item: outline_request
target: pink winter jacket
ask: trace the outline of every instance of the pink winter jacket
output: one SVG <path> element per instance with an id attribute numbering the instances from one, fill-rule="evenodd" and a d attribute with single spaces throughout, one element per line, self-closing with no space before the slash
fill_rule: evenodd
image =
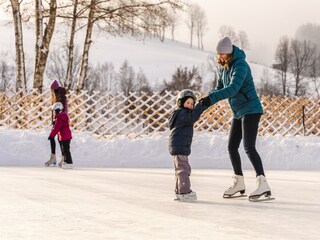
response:
<path id="1" fill-rule="evenodd" d="M 58 133 L 58 140 L 61 141 L 68 140 L 72 139 L 72 136 L 71 131 L 69 127 L 69 119 L 68 115 L 64 112 L 58 113 L 60 114 L 55 115 L 55 123 L 52 130 L 50 134 L 50 137 L 54 138 Z"/>

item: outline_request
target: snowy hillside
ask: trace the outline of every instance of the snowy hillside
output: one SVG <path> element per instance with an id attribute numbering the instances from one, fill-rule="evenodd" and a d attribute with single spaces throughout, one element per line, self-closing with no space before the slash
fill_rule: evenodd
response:
<path id="1" fill-rule="evenodd" d="M 89 59 L 91 64 L 95 65 L 99 63 L 111 62 L 117 71 L 122 64 L 126 59 L 137 73 L 141 68 L 153 87 L 163 83 L 164 78 L 168 80 L 179 66 L 188 67 L 197 66 L 204 80 L 203 83 L 210 81 L 210 77 L 207 71 L 207 59 L 210 54 L 214 54 L 215 49 L 212 49 L 212 52 L 204 51 L 194 48 L 190 48 L 188 44 L 179 42 L 172 41 L 167 39 L 164 43 L 157 39 L 153 39 L 137 40 L 130 37 L 116 37 L 103 33 L 96 33 L 91 48 Z M 8 52 L 8 61 L 13 62 L 15 54 L 15 39 L 12 25 L 2 21 L 0 23 L 0 30 L 2 34 L 0 41 L 0 52 L 4 53 Z M 33 66 L 34 46 L 35 42 L 34 37 L 34 28 L 24 28 L 24 44 L 27 61 L 27 66 L 32 72 Z M 61 51 L 61 43 L 65 41 L 65 31 L 62 26 L 58 26 L 53 38 L 50 51 Z M 258 83 L 266 67 L 261 65 L 250 63 L 255 81 Z M 79 32 L 76 36 L 76 41 L 82 52 L 83 33 Z M 270 70 L 270 75 L 273 75 L 273 70 Z M 46 84 L 49 84 L 50 80 L 48 78 Z"/>

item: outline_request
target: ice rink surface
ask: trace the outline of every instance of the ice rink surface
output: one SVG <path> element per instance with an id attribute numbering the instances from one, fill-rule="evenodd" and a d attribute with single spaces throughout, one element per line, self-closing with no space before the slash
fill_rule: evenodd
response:
<path id="1" fill-rule="evenodd" d="M 150 239 L 154 240 L 161 239 L 263 239 L 291 239 L 319 239 L 320 233 L 320 171 L 266 171 L 268 181 L 275 200 L 266 202 L 249 202 L 247 198 L 227 199 L 222 198 L 222 192 L 232 184 L 231 170 L 218 170 L 214 169 L 206 170 L 197 169 L 193 170 L 191 178 L 192 188 L 197 194 L 199 200 L 195 203 L 183 203 L 174 201 L 174 169 L 145 169 L 79 168 L 64 170 L 53 167 L 49 168 L 39 167 L 0 167 L 0 240 L 23 240 L 92 240 L 135 239 L 139 240 Z M 244 173 L 248 194 L 255 189 L 255 179 L 254 172 L 247 169 Z"/>

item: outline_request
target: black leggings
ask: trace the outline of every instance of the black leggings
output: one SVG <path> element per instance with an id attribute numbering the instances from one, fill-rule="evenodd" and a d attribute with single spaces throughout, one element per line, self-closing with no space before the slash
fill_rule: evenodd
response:
<path id="1" fill-rule="evenodd" d="M 56 143 L 54 138 L 49 138 L 50 142 L 51 149 L 51 153 L 55 155 L 56 153 Z M 60 147 L 62 154 L 63 155 L 64 155 L 61 144 L 60 140 L 59 143 Z"/>
<path id="2" fill-rule="evenodd" d="M 64 162 L 68 164 L 72 164 L 73 163 L 70 151 L 70 144 L 71 140 L 62 140 L 64 141 L 59 141 L 60 146 L 61 148 L 62 154 L 64 157 Z"/>
<path id="3" fill-rule="evenodd" d="M 64 162 L 69 163 L 67 164 L 71 164 L 73 163 L 70 151 L 70 144 L 71 140 L 66 140 L 62 141 L 59 141 L 59 143 L 61 150 L 62 156 L 64 156 Z M 56 146 L 55 139 L 53 138 L 48 138 L 50 139 L 51 151 L 52 154 L 55 154 L 55 150 Z"/>
<path id="4" fill-rule="evenodd" d="M 263 165 L 260 157 L 255 147 L 256 140 L 258 129 L 259 122 L 262 114 L 249 114 L 244 116 L 240 119 L 233 119 L 232 121 L 231 128 L 229 136 L 228 148 L 229 154 L 235 175 L 243 175 L 242 171 L 241 162 L 240 156 L 238 151 L 240 143 L 243 137 L 244 143 L 244 147 L 245 151 L 253 166 L 256 172 L 256 176 L 260 175 L 264 175 Z"/>

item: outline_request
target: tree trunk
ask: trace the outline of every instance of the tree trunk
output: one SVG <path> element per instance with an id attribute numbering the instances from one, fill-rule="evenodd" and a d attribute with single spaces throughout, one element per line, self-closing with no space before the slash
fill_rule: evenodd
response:
<path id="1" fill-rule="evenodd" d="M 299 96 L 298 95 L 300 88 L 300 83 L 299 85 L 300 81 L 300 80 L 299 76 L 296 76 L 296 77 L 295 81 L 296 79 L 295 86 L 295 96 Z"/>
<path id="2" fill-rule="evenodd" d="M 55 24 L 57 8 L 56 0 L 50 0 L 50 13 L 48 22 L 46 27 L 43 32 L 43 19 L 42 0 L 36 0 L 35 17 L 36 15 L 36 51 L 34 75 L 34 81 L 33 88 L 38 88 L 42 93 L 44 74 L 47 60 L 49 52 L 50 43 L 53 35 Z"/>
<path id="3" fill-rule="evenodd" d="M 190 29 L 190 48 L 192 48 L 193 42 L 193 26 L 191 26 Z"/>
<path id="4" fill-rule="evenodd" d="M 80 68 L 80 72 L 79 77 L 77 83 L 77 91 L 84 89 L 84 87 L 87 75 L 89 58 L 89 52 L 92 41 L 91 39 L 93 27 L 94 25 L 94 17 L 96 5 L 96 0 L 91 0 L 87 26 L 87 28 L 84 46 L 82 58 Z"/>
<path id="5" fill-rule="evenodd" d="M 284 97 L 286 94 L 286 90 L 287 92 L 286 88 L 287 82 L 286 78 L 287 78 L 286 72 L 288 70 L 285 70 L 284 72 L 283 70 L 282 79 L 282 86 L 283 90 L 282 88 L 283 92 Z"/>
<path id="6" fill-rule="evenodd" d="M 25 64 L 25 60 L 23 42 L 22 22 L 21 19 L 20 5 L 19 0 L 11 0 L 11 3 L 13 15 L 14 24 L 15 32 L 15 36 L 16 58 L 16 90 L 18 91 L 19 88 L 22 88 L 23 91 L 26 91 L 26 79 Z"/>
<path id="7" fill-rule="evenodd" d="M 70 34 L 70 38 L 68 48 L 68 62 L 65 81 L 65 86 L 67 89 L 71 89 L 72 77 L 74 57 L 74 39 L 76 26 L 77 18 L 77 12 L 78 0 L 74 0 L 74 4 L 73 15 L 71 30 Z"/>
<path id="8" fill-rule="evenodd" d="M 171 30 L 172 40 L 174 41 L 175 40 L 174 35 L 175 30 L 175 26 L 172 26 Z"/>
<path id="9" fill-rule="evenodd" d="M 200 31 L 198 30 L 199 31 L 197 35 L 198 41 L 198 49 L 200 49 Z"/>
<path id="10" fill-rule="evenodd" d="M 203 34 L 201 34 L 201 50 L 205 49 L 204 48 L 203 39 Z"/>

